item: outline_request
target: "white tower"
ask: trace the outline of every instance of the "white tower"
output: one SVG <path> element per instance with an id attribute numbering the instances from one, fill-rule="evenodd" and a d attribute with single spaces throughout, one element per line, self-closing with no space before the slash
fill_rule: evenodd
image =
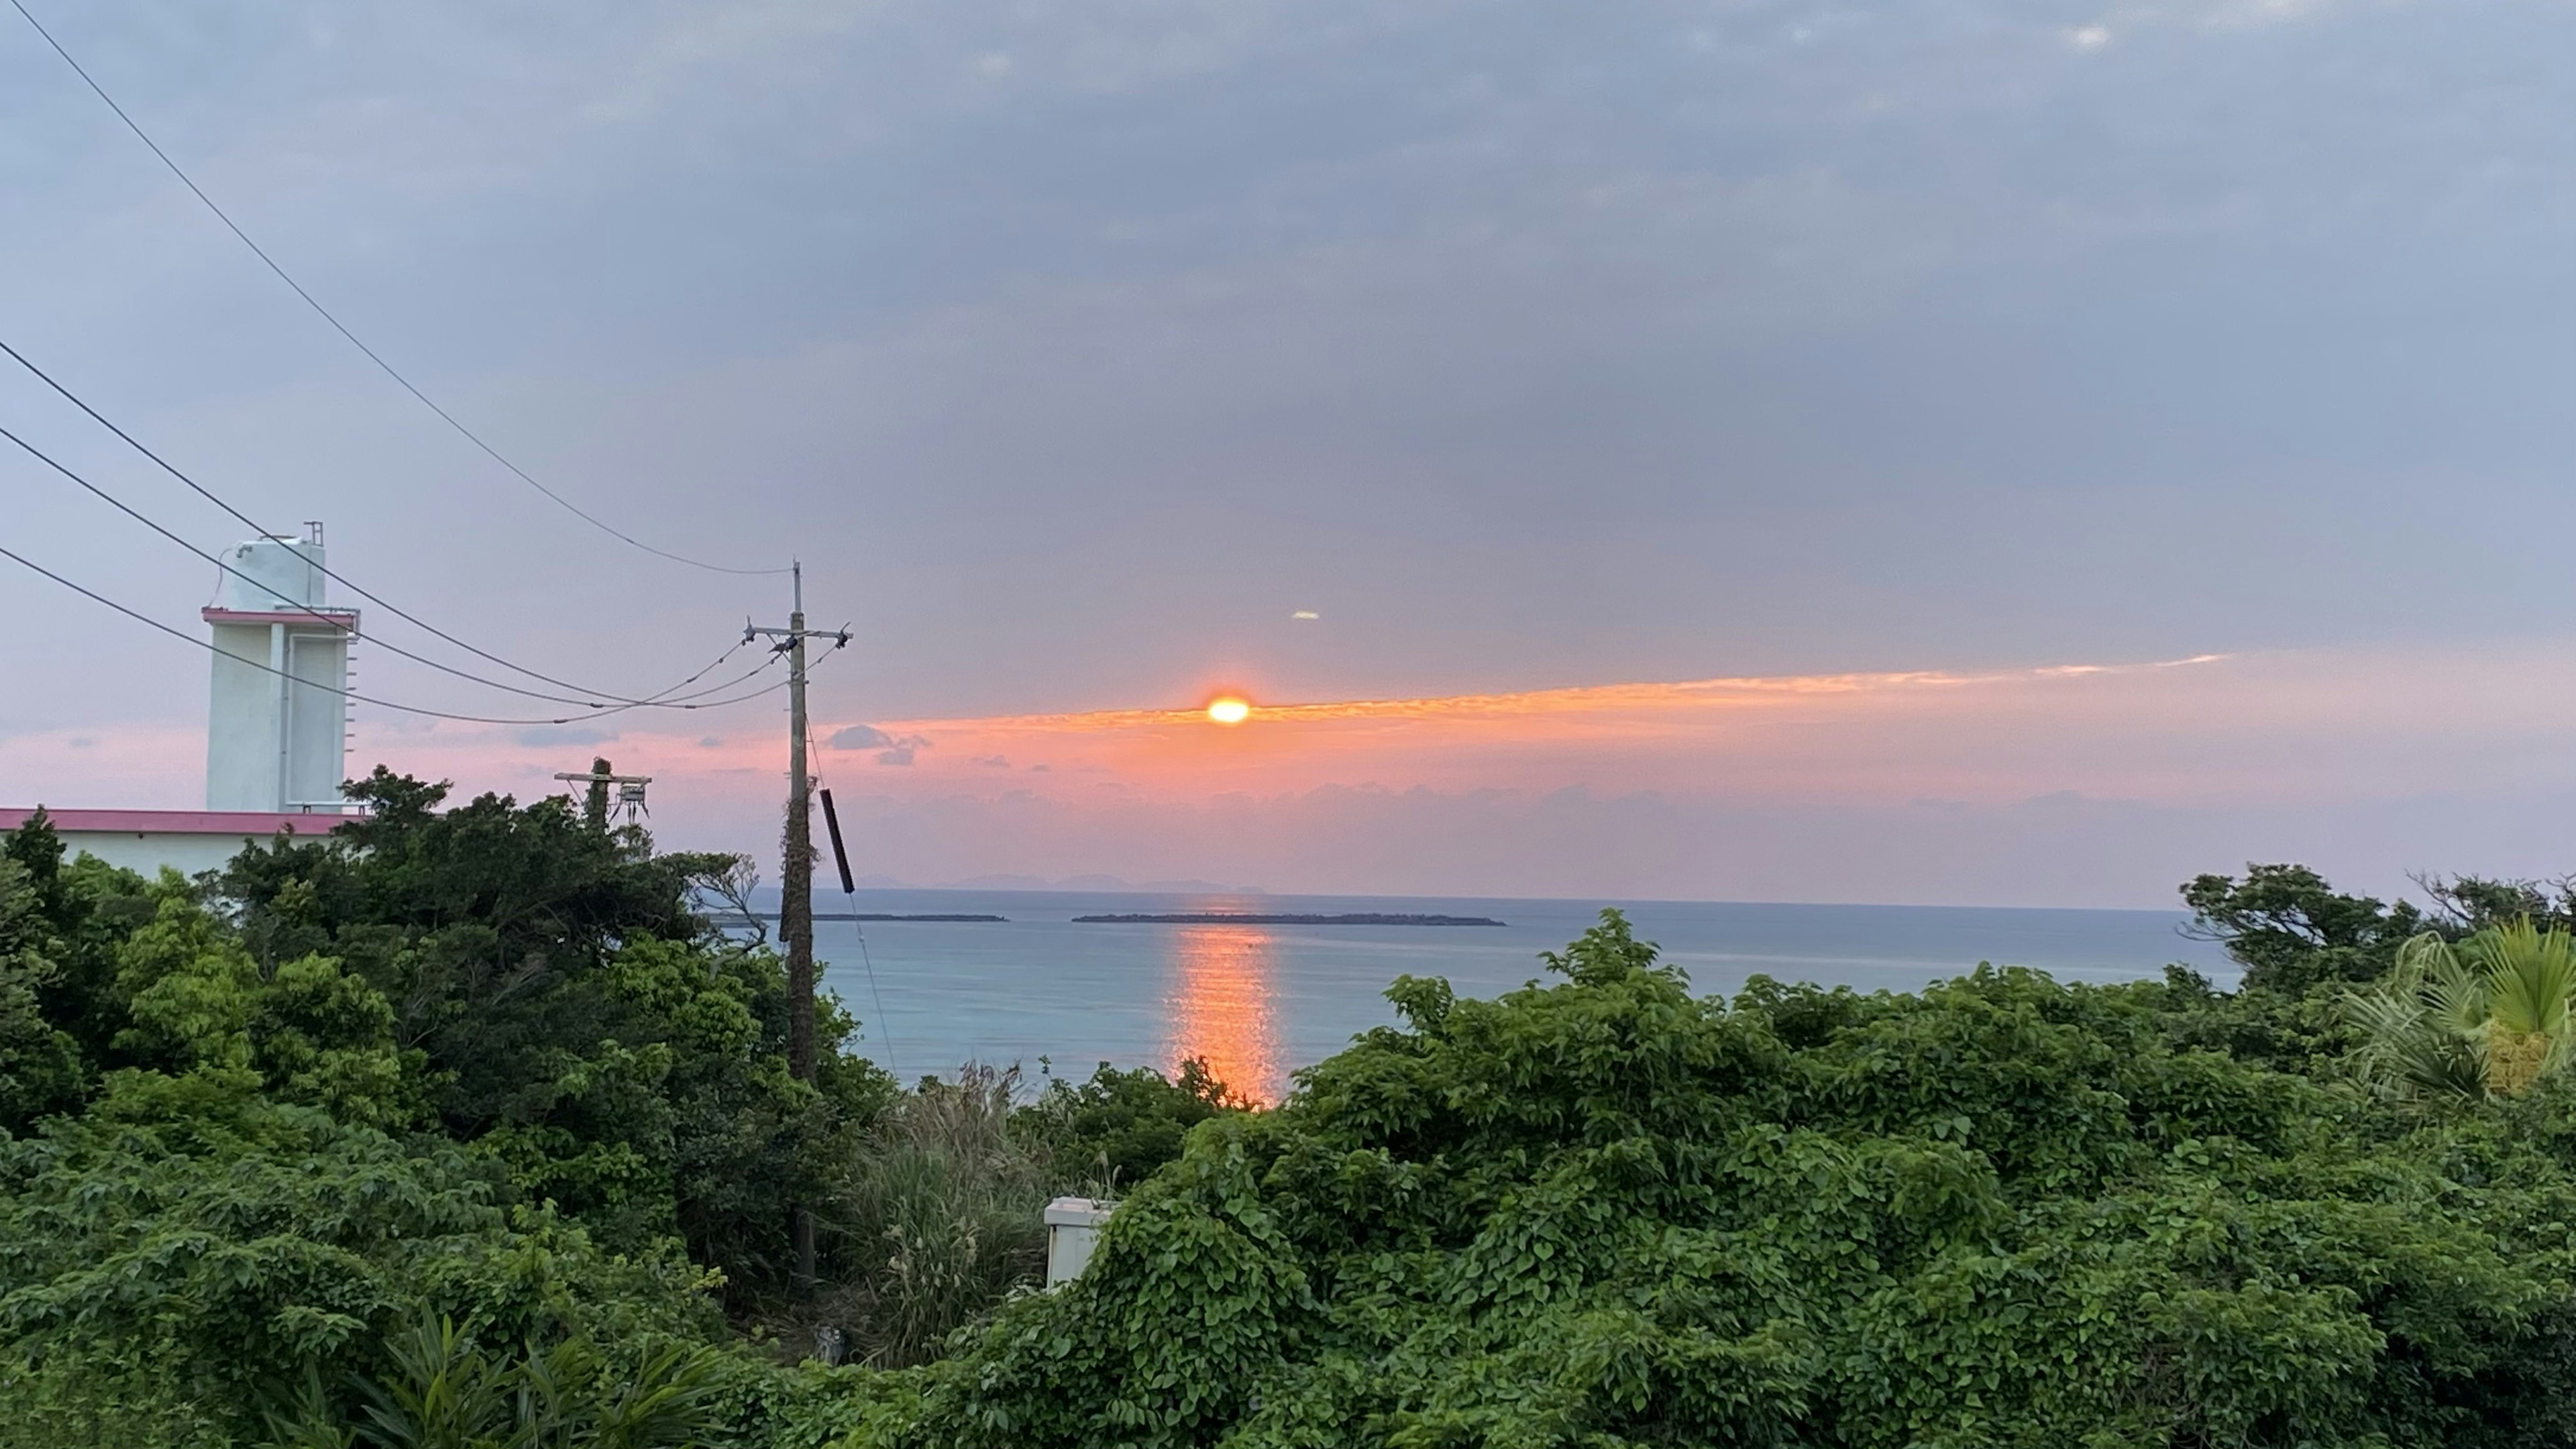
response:
<path id="1" fill-rule="evenodd" d="M 345 808 L 339 792 L 346 764 L 348 646 L 359 622 L 356 611 L 326 608 L 322 524 L 312 522 L 305 538 L 265 537 L 238 544 L 226 554 L 217 605 L 202 610 L 215 644 L 210 695 L 207 806 L 209 810 L 336 813 Z"/>

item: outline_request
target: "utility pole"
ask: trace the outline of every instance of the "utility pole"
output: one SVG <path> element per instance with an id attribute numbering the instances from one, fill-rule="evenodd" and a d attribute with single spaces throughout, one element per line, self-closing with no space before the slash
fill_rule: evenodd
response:
<path id="1" fill-rule="evenodd" d="M 808 631 L 802 603 L 801 561 L 793 564 L 793 609 L 785 629 L 746 625 L 745 642 L 764 635 L 779 641 L 774 647 L 787 655 L 789 667 L 790 724 L 789 793 L 784 827 L 780 932 L 787 949 L 789 1006 L 788 1057 L 792 1078 L 811 1083 L 817 1068 L 811 882 L 814 854 L 811 835 L 811 780 L 808 756 L 808 719 L 806 693 L 807 638 L 832 638 L 836 649 L 848 643 L 849 631 Z M 817 1278 L 815 1227 L 810 1205 L 797 1204 L 793 1216 L 795 1278 L 800 1291 L 811 1293 Z"/>

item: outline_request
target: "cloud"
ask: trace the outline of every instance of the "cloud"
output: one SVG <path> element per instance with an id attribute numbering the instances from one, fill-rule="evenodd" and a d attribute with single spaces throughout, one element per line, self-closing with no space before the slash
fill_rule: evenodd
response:
<path id="1" fill-rule="evenodd" d="M 894 738 L 890 742 L 890 747 L 878 752 L 875 757 L 877 764 L 887 766 L 909 767 L 914 763 L 916 751 L 929 748 L 932 742 L 926 736 L 909 735 Z"/>
<path id="2" fill-rule="evenodd" d="M 876 770 L 834 773 L 840 810 L 866 841 L 857 868 L 910 879 L 1103 871 L 1138 879 L 1228 877 L 1310 892 L 2166 905 L 2176 880 L 2256 859 L 2304 859 L 2354 888 L 2401 893 L 2415 868 L 2541 878 L 2565 870 L 2563 816 L 2576 796 L 2576 638 L 2497 645 L 2249 653 L 2164 663 L 1635 682 L 1536 692 L 1280 704 L 1229 730 L 1190 710 L 888 721 Z M 634 728 L 617 747 L 621 769 L 654 776 L 655 831 L 671 848 L 771 850 L 779 763 L 765 732 L 708 747 L 694 730 Z M 202 798 L 203 734 L 197 729 L 48 732 L 0 739 L 0 803 L 176 808 Z M 553 794 L 562 746 L 524 743 L 511 728 L 445 727 L 428 735 L 362 716 L 351 764 L 457 781 L 458 793 Z M 1047 759 L 1006 775 L 987 760 Z"/>
<path id="3" fill-rule="evenodd" d="M 829 747 L 836 750 L 876 750 L 876 763 L 887 766 L 908 767 L 914 763 L 916 752 L 929 747 L 932 742 L 927 736 L 918 734 L 898 735 L 867 724 L 854 724 L 835 731 L 828 739 Z"/>
<path id="4" fill-rule="evenodd" d="M 972 763 L 980 767 L 996 769 L 1009 769 L 1009 760 L 1003 755 L 984 755 L 972 757 Z"/>

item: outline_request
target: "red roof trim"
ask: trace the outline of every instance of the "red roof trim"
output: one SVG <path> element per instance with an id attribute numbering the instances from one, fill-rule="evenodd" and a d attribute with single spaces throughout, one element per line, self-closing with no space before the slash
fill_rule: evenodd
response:
<path id="1" fill-rule="evenodd" d="M 310 611 L 247 611 L 208 607 L 201 610 L 201 617 L 208 623 L 300 625 L 310 627 L 329 625 L 352 631 L 357 627 L 358 611 L 318 607 Z"/>
<path id="2" fill-rule="evenodd" d="M 268 837 L 282 828 L 301 835 L 327 833 L 332 827 L 358 817 L 338 814 L 237 811 L 194 811 L 91 809 L 47 810 L 54 827 L 61 832 Z M 16 830 L 35 812 L 30 808 L 0 807 L 0 830 Z"/>

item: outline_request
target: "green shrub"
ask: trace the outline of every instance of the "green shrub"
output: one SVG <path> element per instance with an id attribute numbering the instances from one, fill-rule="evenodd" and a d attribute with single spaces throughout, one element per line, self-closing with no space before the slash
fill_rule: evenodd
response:
<path id="1" fill-rule="evenodd" d="M 724 1357 L 713 1349 L 672 1345 L 612 1354 L 581 1337 L 495 1353 L 450 1319 L 418 1322 L 386 1342 L 380 1375 L 360 1378 L 354 1406 L 332 1391 L 318 1371 L 309 1369 L 293 1401 L 267 1411 L 269 1439 L 276 1449 L 478 1449 L 486 1445 L 530 1449 L 669 1449 L 698 1444 L 711 1426 Z"/>
<path id="2" fill-rule="evenodd" d="M 1014 1126 L 1044 1152 L 1058 1190 L 1105 1198 L 1116 1197 L 1122 1187 L 1139 1183 L 1179 1156 L 1187 1130 L 1223 1112 L 1243 1110 L 1245 1104 L 1211 1074 L 1203 1058 L 1184 1060 L 1175 1079 L 1148 1068 L 1120 1070 L 1103 1061 L 1088 1080 L 1078 1083 L 1050 1076 L 1039 1098 L 1016 1116 Z"/>
<path id="3" fill-rule="evenodd" d="M 897 1368 L 931 1359 L 954 1330 L 1042 1274 L 1046 1247 L 1042 1211 L 1049 1195 L 1046 1165 L 1010 1130 L 1018 1073 L 969 1066 L 950 1084 L 928 1079 L 885 1111 L 859 1148 L 831 1204 L 837 1240 L 842 1244 L 844 1282 L 813 1315 L 850 1333 L 852 1355 L 873 1364 Z"/>
<path id="4" fill-rule="evenodd" d="M 705 1276 L 674 1258 L 610 1258 L 549 1210 L 494 1206 L 492 1184 L 464 1152 L 446 1145 L 423 1151 L 314 1109 L 267 1102 L 252 1071 L 212 1068 L 177 1077 L 125 1072 L 84 1118 L 56 1118 L 33 1138 L 0 1144 L 0 1335 L 13 1376 L 48 1385 L 67 1415 L 82 1411 L 54 1371 L 67 1364 L 119 1384 L 160 1386 L 134 1398 L 139 1411 L 234 1436 L 249 1433 L 272 1381 L 311 1366 L 332 1382 L 371 1366 L 381 1337 L 424 1312 L 445 1313 L 505 1340 L 705 1338 L 720 1328 Z"/>
<path id="5" fill-rule="evenodd" d="M 1984 1445 L 2549 1444 L 2564 1425 L 2574 1191 L 2534 1133 L 2497 1121 L 2471 1137 L 2392 1132 L 2360 1093 L 2171 1044 L 2169 987 L 2065 988 L 2031 972 L 1987 970 L 1912 997 L 1761 987 L 1734 1005 L 1695 997 L 1614 914 L 1552 964 L 1566 981 L 1481 1003 L 1408 979 L 1389 993 L 1407 1019 L 1313 1069 L 1284 1107 L 1199 1128 L 1178 1163 L 1140 1186 L 1109 1223 L 1091 1268 L 1071 1286 L 1011 1303 L 956 1357 L 934 1366 L 918 1412 L 852 1438 L 884 1446 L 1305 1446 L 1821 1444 L 1866 1449 Z"/>

